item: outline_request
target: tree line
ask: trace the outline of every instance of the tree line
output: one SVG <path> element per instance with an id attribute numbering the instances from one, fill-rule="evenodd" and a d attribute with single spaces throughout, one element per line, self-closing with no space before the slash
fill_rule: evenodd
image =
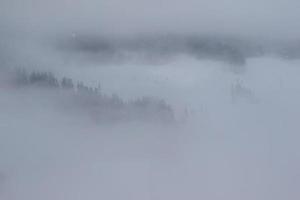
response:
<path id="1" fill-rule="evenodd" d="M 174 113 L 172 107 L 164 101 L 164 100 L 152 97 L 142 97 L 126 101 L 116 94 L 108 95 L 102 93 L 100 84 L 96 87 L 92 87 L 88 86 L 82 82 L 74 82 L 71 78 L 65 77 L 58 79 L 53 73 L 49 72 L 34 71 L 30 73 L 23 69 L 18 69 L 15 74 L 14 83 L 17 87 L 26 88 L 34 88 L 36 87 L 44 89 L 51 89 L 54 91 L 59 91 L 60 96 L 67 97 L 67 101 L 63 101 L 65 108 L 70 111 L 80 111 L 80 114 L 84 113 L 91 117 L 99 122 L 135 120 L 142 120 L 146 121 L 167 123 L 175 121 Z"/>

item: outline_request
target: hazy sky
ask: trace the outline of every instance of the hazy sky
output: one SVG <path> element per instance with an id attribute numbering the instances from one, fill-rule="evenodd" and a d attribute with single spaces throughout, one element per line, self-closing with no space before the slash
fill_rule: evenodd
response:
<path id="1" fill-rule="evenodd" d="M 300 6 L 300 1 L 296 0 L 150 0 L 45 0 L 0 0 L 0 18 L 2 30 L 8 29 L 39 32 L 43 30 L 52 31 L 85 31 L 105 33 L 154 33 L 158 32 L 179 33 L 208 33 L 213 32 L 229 34 L 240 34 L 248 36 L 253 36 L 294 38 L 299 36 L 300 30 L 300 25 L 298 22 L 300 18 L 299 10 Z"/>

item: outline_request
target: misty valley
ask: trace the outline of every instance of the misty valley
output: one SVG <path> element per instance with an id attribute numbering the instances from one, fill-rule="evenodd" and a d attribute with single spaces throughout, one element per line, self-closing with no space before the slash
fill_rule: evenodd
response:
<path id="1" fill-rule="evenodd" d="M 300 149 L 299 145 L 300 135 L 300 37 L 299 14 L 300 2 L 292 0 L 162 0 L 0 0 L 0 200 L 200 200 L 298 200 L 300 196 Z"/>

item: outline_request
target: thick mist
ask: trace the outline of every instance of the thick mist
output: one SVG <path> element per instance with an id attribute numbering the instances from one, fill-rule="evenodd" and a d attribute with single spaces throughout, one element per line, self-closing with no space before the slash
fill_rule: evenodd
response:
<path id="1" fill-rule="evenodd" d="M 299 3 L 293 0 L 222 0 L 186 0 L 141 1 L 133 0 L 59 0 L 0 0 L 0 200 L 94 200 L 98 199 L 115 200 L 121 199 L 140 200 L 167 199 L 178 200 L 187 199 L 230 200 L 295 200 L 299 198 L 300 179 L 299 174 L 300 161 L 299 134 L 300 97 L 299 76 L 300 72 Z"/>
<path id="2" fill-rule="evenodd" d="M 75 78 L 92 82 L 96 80 L 101 80 L 103 91 L 119 94 L 122 98 L 133 98 L 145 95 L 160 97 L 166 100 L 176 110 L 177 124 L 169 126 L 138 121 L 102 123 L 96 121 L 84 112 L 72 114 L 61 107 L 61 95 L 38 89 L 11 89 L 7 87 L 1 87 L 1 194 L 3 199 L 96 199 L 100 198 L 113 199 L 148 199 L 159 198 L 170 199 L 197 198 L 218 199 L 222 198 L 241 199 L 297 199 L 298 195 L 297 167 L 299 164 L 298 133 L 299 126 L 296 120 L 299 114 L 298 61 L 288 61 L 272 58 L 250 59 L 243 74 L 236 74 L 224 67 L 223 63 L 208 61 L 199 61 L 184 57 L 167 65 L 159 66 L 126 66 L 94 67 L 90 66 L 86 69 L 64 69 L 65 74 Z M 113 79 L 108 77 L 117 77 L 119 73 L 123 75 Z"/>

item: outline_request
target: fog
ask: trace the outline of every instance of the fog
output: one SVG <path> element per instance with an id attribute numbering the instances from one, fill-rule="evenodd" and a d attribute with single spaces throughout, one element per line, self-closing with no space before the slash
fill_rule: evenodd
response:
<path id="1" fill-rule="evenodd" d="M 46 200 L 103 199 L 112 200 L 123 199 L 138 200 L 166 199 L 179 200 L 183 199 L 232 200 L 249 199 L 266 200 L 299 199 L 300 179 L 299 175 L 300 159 L 299 137 L 300 94 L 299 79 L 300 51 L 298 19 L 299 1 L 289 0 L 262 0 L 186 1 L 88 0 L 39 1 L 31 0 L 0 0 L 0 200 Z"/>
<path id="2" fill-rule="evenodd" d="M 4 29 L 10 28 L 25 32 L 42 32 L 46 31 L 57 32 L 73 30 L 94 32 L 110 34 L 120 34 L 170 32 L 183 33 L 213 33 L 220 32 L 224 34 L 239 34 L 248 36 L 263 37 L 297 38 L 300 30 L 298 23 L 299 18 L 298 11 L 300 5 L 298 0 L 255 0 L 251 1 L 245 0 L 225 0 L 221 1 L 215 0 L 189 0 L 185 1 L 177 0 L 150 1 L 142 0 L 103 0 L 99 1 L 95 0 L 55 0 L 51 1 L 45 0 L 2 0 L 0 4 L 1 6 L 1 20 Z"/>

